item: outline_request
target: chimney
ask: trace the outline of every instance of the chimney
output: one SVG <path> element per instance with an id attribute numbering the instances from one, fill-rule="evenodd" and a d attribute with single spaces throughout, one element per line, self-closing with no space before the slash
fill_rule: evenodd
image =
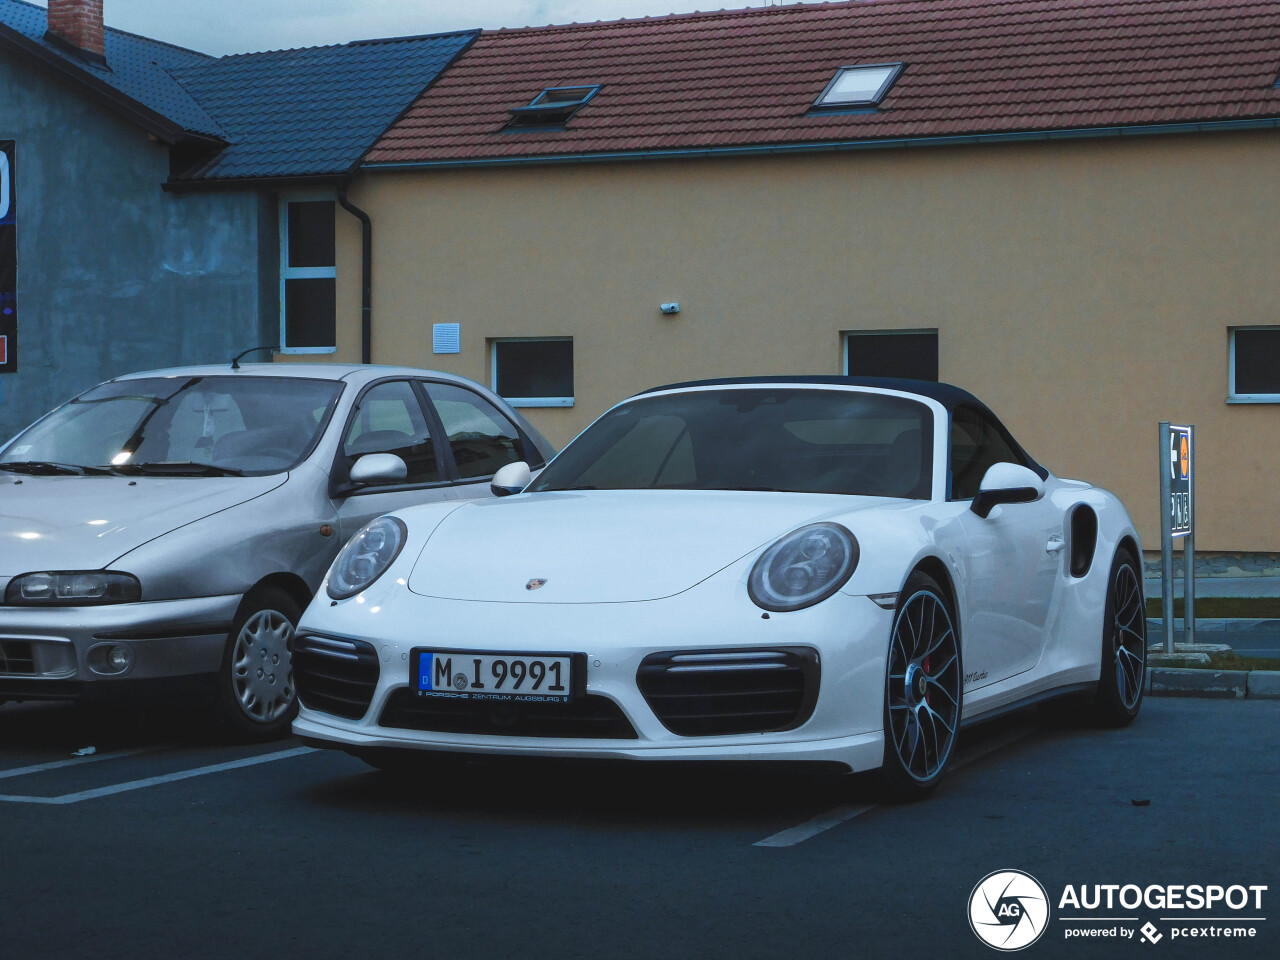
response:
<path id="1" fill-rule="evenodd" d="M 84 58 L 105 64 L 103 0 L 48 0 L 48 27 L 46 38 L 64 46 L 68 46 Z"/>

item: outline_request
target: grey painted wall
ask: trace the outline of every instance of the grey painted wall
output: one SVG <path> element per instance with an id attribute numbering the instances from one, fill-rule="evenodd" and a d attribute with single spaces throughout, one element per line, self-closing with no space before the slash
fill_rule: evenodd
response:
<path id="1" fill-rule="evenodd" d="M 253 193 L 170 194 L 160 188 L 168 173 L 168 149 L 69 85 L 20 60 L 0 54 L 0 139 L 15 139 L 17 156 L 19 372 L 0 376 L 0 442 L 60 402 L 98 382 L 126 372 L 180 364 L 221 361 L 250 346 L 276 342 L 279 315 L 262 311 L 275 302 L 274 199 Z"/>

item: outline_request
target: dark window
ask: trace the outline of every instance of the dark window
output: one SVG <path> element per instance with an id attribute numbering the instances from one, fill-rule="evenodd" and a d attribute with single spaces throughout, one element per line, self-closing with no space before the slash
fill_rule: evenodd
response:
<path id="1" fill-rule="evenodd" d="M 439 481 L 441 477 L 433 441 L 418 397 L 408 381 L 391 381 L 375 385 L 362 396 L 348 428 L 344 444 L 344 454 L 352 459 L 371 453 L 392 453 L 404 460 L 408 469 L 405 483 L 426 483 Z"/>
<path id="2" fill-rule="evenodd" d="M 336 277 L 335 202 L 331 200 L 296 200 L 283 203 L 281 224 L 281 348 L 288 352 L 333 352 L 336 344 Z"/>
<path id="3" fill-rule="evenodd" d="M 332 347 L 336 341 L 336 278 L 311 278 L 307 279 L 286 279 L 285 284 L 285 345 L 292 348 L 315 348 Z"/>
<path id="4" fill-rule="evenodd" d="M 520 460 L 527 460 L 519 432 L 507 417 L 485 399 L 467 389 L 447 384 L 427 383 L 427 390 L 443 426 L 460 479 L 473 479 L 491 476 L 503 465 Z"/>
<path id="5" fill-rule="evenodd" d="M 1268 399 L 1280 397 L 1280 328 L 1238 328 L 1231 331 L 1231 358 L 1232 380 L 1230 391 L 1232 399 Z"/>
<path id="6" fill-rule="evenodd" d="M 849 376 L 909 378 L 930 381 L 938 381 L 939 369 L 937 331 L 896 332 L 850 332 L 846 337 L 846 369 Z"/>
<path id="7" fill-rule="evenodd" d="M 982 480 L 987 470 L 996 463 L 1004 462 L 1029 466 L 1014 449 L 1003 430 L 990 418 L 978 411 L 967 407 L 959 407 L 952 411 L 950 441 L 950 500 L 970 499 L 977 495 Z"/>
<path id="8" fill-rule="evenodd" d="M 336 264 L 335 247 L 335 203 L 331 201 L 307 201 L 288 203 L 288 266 L 293 267 L 332 267 Z"/>
<path id="9" fill-rule="evenodd" d="M 573 344 L 571 338 L 548 339 L 499 340 L 493 342 L 494 391 L 505 398 L 530 405 L 571 405 L 574 397 Z"/>
<path id="10" fill-rule="evenodd" d="M 562 128 L 601 88 L 596 86 L 561 87 L 544 89 L 528 105 L 510 108 L 511 117 L 505 129 L 548 128 Z"/>

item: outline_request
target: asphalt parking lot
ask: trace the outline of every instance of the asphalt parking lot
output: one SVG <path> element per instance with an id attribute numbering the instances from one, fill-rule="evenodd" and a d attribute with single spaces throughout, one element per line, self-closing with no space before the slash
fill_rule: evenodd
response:
<path id="1" fill-rule="evenodd" d="M 264 746 L 227 746 L 193 716 L 94 713 L 62 705 L 29 704 L 0 706 L 0 814 L 4 819 L 0 955 L 8 957 L 616 957 L 620 958 L 994 956 L 968 927 L 969 894 L 985 875 L 1010 867 L 1032 874 L 1048 892 L 1051 920 L 1026 956 L 1275 957 L 1280 951 L 1277 797 L 1280 793 L 1280 701 L 1148 700 L 1137 723 L 1123 732 L 1051 727 L 1023 713 L 974 729 L 960 743 L 952 776 L 930 801 L 901 807 L 877 805 L 864 779 L 836 779 L 780 770 L 475 762 L 447 782 L 404 784 L 341 754 L 311 751 L 292 740 Z M 1067 884 L 1267 886 L 1260 910 L 1245 911 L 1253 938 L 1190 940 L 1183 910 L 1082 911 L 1058 908 Z M 1160 940 L 1067 938 L 1067 930 L 1137 928 L 1149 920 Z"/>

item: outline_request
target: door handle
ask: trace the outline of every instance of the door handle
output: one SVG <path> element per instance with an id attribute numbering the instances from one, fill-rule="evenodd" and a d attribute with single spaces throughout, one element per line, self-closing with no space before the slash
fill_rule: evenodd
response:
<path id="1" fill-rule="evenodd" d="M 1065 542 L 1061 537 L 1054 536 L 1049 539 L 1046 545 L 1045 549 L 1047 553 L 1055 554 L 1063 550 L 1065 546 Z"/>

